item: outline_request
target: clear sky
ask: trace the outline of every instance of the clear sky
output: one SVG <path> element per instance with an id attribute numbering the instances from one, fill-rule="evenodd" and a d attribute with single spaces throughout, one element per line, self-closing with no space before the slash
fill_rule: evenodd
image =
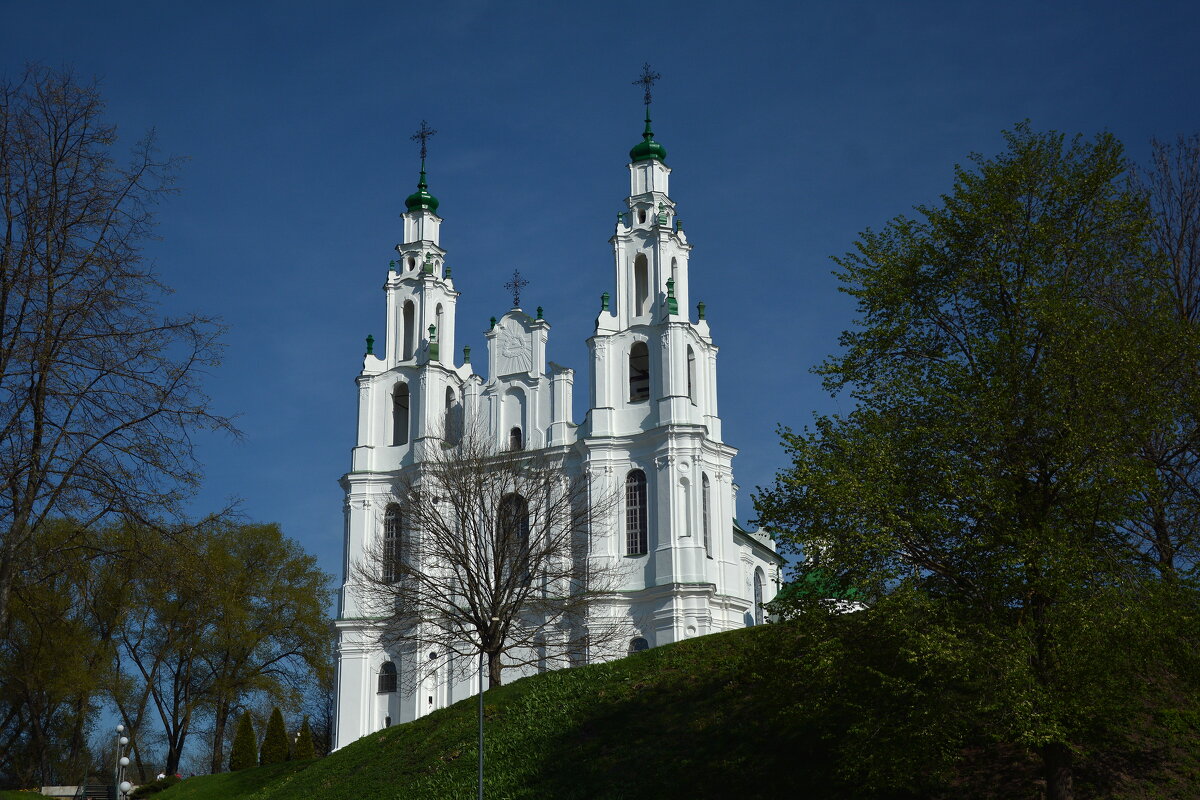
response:
<path id="1" fill-rule="evenodd" d="M 458 342 L 472 346 L 480 370 L 488 320 L 511 305 L 503 285 L 516 267 L 531 281 L 522 298 L 527 311 L 541 304 L 552 327 L 548 357 L 576 369 L 576 419 L 587 406 L 587 350 L 601 292 L 614 289 L 609 237 L 628 187 L 627 154 L 641 132 L 641 91 L 632 84 L 645 60 L 661 73 L 654 102 L 655 137 L 667 147 L 677 209 L 692 242 L 691 297 L 706 302 L 718 357 L 719 396 L 726 440 L 741 451 L 734 464 L 743 521 L 754 517 L 749 495 L 785 464 L 775 426 L 803 427 L 813 413 L 839 410 L 808 370 L 834 350 L 854 311 L 832 277 L 829 256 L 850 249 L 857 234 L 950 189 L 953 165 L 972 152 L 996 153 L 1002 130 L 1028 117 L 1036 130 L 1115 134 L 1143 161 L 1151 140 L 1200 131 L 1200 4 L 1112 2 L 554 2 L 38 2 L 0 1 L 0 64 L 12 78 L 31 60 L 101 78 L 109 116 L 129 143 L 154 126 L 164 151 L 188 157 L 179 195 L 161 208 L 158 240 L 146 250 L 175 292 L 168 305 L 220 315 L 229 327 L 225 364 L 206 381 L 217 411 L 238 415 L 245 440 L 203 439 L 208 479 L 195 511 L 211 510 L 236 495 L 249 518 L 279 522 L 332 572 L 340 573 L 342 494 L 335 481 L 349 468 L 364 336 L 384 334 L 383 279 L 402 230 L 399 214 L 417 179 L 417 146 L 408 138 L 423 118 L 440 132 L 430 143 L 429 188 L 441 200 L 442 240 L 459 291 Z"/>

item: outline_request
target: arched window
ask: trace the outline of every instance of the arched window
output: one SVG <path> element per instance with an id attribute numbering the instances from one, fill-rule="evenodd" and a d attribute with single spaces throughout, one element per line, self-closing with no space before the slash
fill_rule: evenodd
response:
<path id="1" fill-rule="evenodd" d="M 521 428 L 516 426 L 515 426 L 510 429 L 509 436 L 509 451 L 520 451 L 524 449 L 524 441 Z"/>
<path id="2" fill-rule="evenodd" d="M 457 444 L 461 437 L 461 415 L 455 392 L 452 387 L 447 387 L 445 401 L 444 435 L 448 444 Z"/>
<path id="3" fill-rule="evenodd" d="M 638 210 L 637 214 L 639 223 L 646 223 L 646 212 L 644 208 Z"/>
<path id="4" fill-rule="evenodd" d="M 678 264 L 677 259 L 673 257 L 671 261 L 671 274 L 670 276 L 674 283 L 677 293 L 679 289 Z"/>
<path id="5" fill-rule="evenodd" d="M 763 610 L 763 598 L 764 576 L 761 568 L 756 568 L 753 579 L 754 621 L 754 625 L 762 625 L 764 621 Z"/>
<path id="6" fill-rule="evenodd" d="M 398 383 L 393 393 L 393 428 L 392 445 L 407 445 L 409 438 L 410 400 L 409 386 L 404 383 Z"/>
<path id="7" fill-rule="evenodd" d="M 394 663 L 387 661 L 381 665 L 378 675 L 378 687 L 377 691 L 380 693 L 392 693 L 397 691 L 397 671 Z"/>
<path id="8" fill-rule="evenodd" d="M 383 580 L 388 583 L 396 582 L 401 576 L 402 558 L 404 558 L 403 521 L 401 509 L 398 504 L 389 504 L 385 510 L 383 537 L 383 557 L 382 572 Z"/>
<path id="9" fill-rule="evenodd" d="M 415 306 L 411 300 L 406 300 L 403 306 L 402 322 L 403 326 L 403 341 L 401 360 L 408 360 L 413 357 L 415 342 Z"/>
<path id="10" fill-rule="evenodd" d="M 414 256 L 409 256 L 407 263 L 410 271 L 414 270 L 416 267 L 416 260 Z"/>
<path id="11" fill-rule="evenodd" d="M 649 643 L 645 638 L 637 637 L 630 642 L 628 654 L 632 654 L 645 651 L 649 649 Z"/>
<path id="12" fill-rule="evenodd" d="M 440 303 L 436 305 L 435 314 L 435 328 L 437 340 L 440 344 L 445 344 L 445 339 L 443 323 L 443 308 Z M 444 347 L 439 350 L 439 357 L 444 350 Z"/>
<path id="13" fill-rule="evenodd" d="M 514 574 L 521 585 L 528 585 L 530 581 L 529 566 L 529 513 L 527 501 L 520 494 L 508 494 L 502 498 L 497 515 L 497 536 L 496 545 L 498 554 L 505 569 L 505 578 Z"/>
<path id="14" fill-rule="evenodd" d="M 645 254 L 640 253 L 635 257 L 634 268 L 634 316 L 640 316 L 649 312 L 649 288 L 648 261 Z"/>
<path id="15" fill-rule="evenodd" d="M 649 355 L 646 343 L 642 342 L 635 342 L 632 346 L 629 353 L 629 402 L 639 402 L 648 400 L 650 395 Z"/>
<path id="16" fill-rule="evenodd" d="M 632 470 L 626 477 L 626 519 L 627 555 L 640 555 L 648 552 L 647 521 L 648 517 L 647 504 L 647 485 L 645 473 L 640 470 Z"/>
<path id="17" fill-rule="evenodd" d="M 695 356 L 693 348 L 689 345 L 687 348 L 687 394 L 692 404 L 696 405 L 696 371 Z"/>
<path id="18" fill-rule="evenodd" d="M 711 540 L 710 515 L 710 498 L 711 492 L 709 479 L 707 474 L 702 474 L 702 495 L 701 499 L 702 507 L 702 527 L 703 541 L 706 554 L 710 559 L 712 557 Z"/>

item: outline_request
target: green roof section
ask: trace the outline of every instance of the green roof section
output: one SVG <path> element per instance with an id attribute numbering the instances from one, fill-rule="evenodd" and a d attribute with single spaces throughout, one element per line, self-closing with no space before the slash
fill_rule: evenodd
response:
<path id="1" fill-rule="evenodd" d="M 422 157 L 419 181 L 417 191 L 407 197 L 405 201 L 406 210 L 410 212 L 424 209 L 436 213 L 439 203 L 436 197 L 429 193 L 426 178 L 425 161 Z"/>
<path id="2" fill-rule="evenodd" d="M 643 141 L 634 146 L 629 153 L 631 161 L 635 163 L 648 160 L 657 160 L 665 164 L 667 152 L 664 146 L 654 140 L 649 109 L 649 103 L 646 107 L 645 128 L 643 134 Z"/>

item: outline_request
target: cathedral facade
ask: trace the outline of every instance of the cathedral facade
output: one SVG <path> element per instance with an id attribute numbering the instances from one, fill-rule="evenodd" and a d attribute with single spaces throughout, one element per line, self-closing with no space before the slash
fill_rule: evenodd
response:
<path id="1" fill-rule="evenodd" d="M 581 422 L 573 421 L 574 370 L 546 361 L 549 323 L 514 307 L 487 331 L 487 375 L 477 374 L 468 351 L 455 363 L 455 306 L 458 295 L 441 244 L 439 202 L 428 190 L 423 157 L 418 190 L 406 199 L 403 240 L 386 284 L 386 339 L 377 347 L 370 339 L 358 385 L 358 424 L 350 471 L 340 479 L 345 493 L 345 561 L 337 621 L 336 748 L 392 724 L 411 720 L 476 693 L 482 677 L 429 679 L 417 690 L 405 690 L 405 656 L 384 646 L 355 586 L 355 569 L 384 535 L 401 476 L 418 465 L 422 443 L 443 435 L 452 420 L 486 433 L 496 448 L 565 453 L 566 470 L 589 479 L 620 500 L 618 513 L 603 515 L 587 534 L 591 556 L 622 562 L 626 578 L 607 613 L 627 618 L 632 633 L 626 652 L 763 622 L 762 604 L 774 597 L 783 561 L 766 535 L 746 532 L 737 525 L 732 463 L 736 450 L 724 442 L 717 402 L 717 348 L 700 302 L 694 319 L 689 312 L 691 244 L 676 217 L 664 147 L 652 138 L 648 104 L 644 138 L 629 152 L 629 195 L 611 238 L 615 283 L 604 288 L 590 348 L 588 411 Z M 601 660 L 613 654 L 592 653 L 589 660 Z"/>

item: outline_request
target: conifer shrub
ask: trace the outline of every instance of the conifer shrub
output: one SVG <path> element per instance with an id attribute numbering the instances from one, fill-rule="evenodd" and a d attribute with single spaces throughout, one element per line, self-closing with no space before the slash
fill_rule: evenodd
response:
<path id="1" fill-rule="evenodd" d="M 307 716 L 305 716 L 303 722 L 296 744 L 293 756 L 295 760 L 310 760 L 316 758 L 315 750 L 312 731 Z"/>
<path id="2" fill-rule="evenodd" d="M 256 756 L 257 744 L 251 716 L 247 710 L 241 717 L 231 750 L 229 765 L 230 771 L 238 771 L 256 765 Z"/>
<path id="3" fill-rule="evenodd" d="M 176 775 L 172 775 L 142 784 L 136 789 L 131 792 L 129 796 L 132 800 L 136 800 L 156 794 L 165 790 L 179 783 L 182 779 Z"/>
<path id="4" fill-rule="evenodd" d="M 260 753 L 259 763 L 263 766 L 287 761 L 290 757 L 287 735 L 280 709 L 275 707 L 269 720 Z"/>

